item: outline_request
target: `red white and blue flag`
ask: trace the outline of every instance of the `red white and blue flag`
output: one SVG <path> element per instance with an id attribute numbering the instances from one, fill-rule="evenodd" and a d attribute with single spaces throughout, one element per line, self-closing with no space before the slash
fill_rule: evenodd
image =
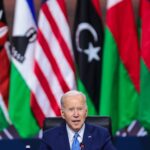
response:
<path id="1" fill-rule="evenodd" d="M 42 127 L 44 118 L 51 116 L 60 116 L 60 98 L 65 92 L 76 88 L 75 79 L 75 69 L 71 42 L 71 38 L 70 31 L 68 23 L 66 10 L 65 5 L 65 0 L 47 0 L 42 3 L 39 15 L 37 38 L 36 48 L 35 49 L 34 72 L 37 78 L 33 82 L 34 88 L 32 93 L 31 102 L 31 106 L 37 120 L 40 126 Z"/>

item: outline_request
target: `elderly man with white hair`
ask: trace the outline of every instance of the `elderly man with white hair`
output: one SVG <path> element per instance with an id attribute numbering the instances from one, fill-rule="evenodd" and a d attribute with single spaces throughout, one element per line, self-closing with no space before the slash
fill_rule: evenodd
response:
<path id="1" fill-rule="evenodd" d="M 52 129 L 47 130 L 43 133 L 43 137 L 41 145 L 40 150 L 115 150 L 115 149 L 111 141 L 111 137 L 109 133 L 106 128 L 100 127 L 99 127 L 85 123 L 85 121 L 87 114 L 88 110 L 86 102 L 86 96 L 81 92 L 73 90 L 74 91 L 69 91 L 64 94 L 61 99 L 61 115 L 62 117 L 65 121 L 65 123 L 58 127 L 56 127 Z"/>

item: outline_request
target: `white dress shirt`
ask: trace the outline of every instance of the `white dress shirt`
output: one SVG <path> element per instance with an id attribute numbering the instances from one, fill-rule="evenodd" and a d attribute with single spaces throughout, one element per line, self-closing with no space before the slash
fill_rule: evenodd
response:
<path id="1" fill-rule="evenodd" d="M 70 146 L 70 150 L 71 149 L 74 138 L 75 133 L 72 129 L 71 130 L 67 124 L 66 126 L 67 132 Z M 85 124 L 84 123 L 82 127 L 78 132 L 79 135 L 78 138 L 79 143 L 82 143 L 84 131 L 85 129 Z"/>

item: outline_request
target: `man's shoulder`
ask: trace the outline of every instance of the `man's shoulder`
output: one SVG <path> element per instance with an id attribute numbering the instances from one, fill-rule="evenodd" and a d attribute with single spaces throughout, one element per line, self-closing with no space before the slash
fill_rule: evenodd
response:
<path id="1" fill-rule="evenodd" d="M 65 130 L 65 126 L 63 123 L 62 125 L 48 129 L 43 132 L 43 136 L 47 136 L 45 137 L 49 136 L 53 136 L 58 134 L 64 131 Z"/>
<path id="2" fill-rule="evenodd" d="M 88 136 L 86 135 L 91 135 L 95 141 L 99 142 L 100 141 L 104 142 L 107 141 L 111 140 L 111 135 L 109 131 L 107 130 L 108 129 L 100 126 L 88 124 L 86 124 L 85 131 L 85 135 Z"/>
<path id="3" fill-rule="evenodd" d="M 86 122 L 86 127 L 88 131 L 93 132 L 101 133 L 102 135 L 102 133 L 107 134 L 108 134 L 108 129 L 104 127 L 100 126 L 87 123 Z"/>

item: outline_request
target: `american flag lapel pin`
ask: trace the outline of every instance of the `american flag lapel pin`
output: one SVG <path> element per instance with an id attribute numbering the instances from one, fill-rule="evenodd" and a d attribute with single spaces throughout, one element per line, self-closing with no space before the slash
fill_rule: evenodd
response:
<path id="1" fill-rule="evenodd" d="M 89 139 L 93 137 L 91 136 L 90 134 L 88 137 Z"/>

